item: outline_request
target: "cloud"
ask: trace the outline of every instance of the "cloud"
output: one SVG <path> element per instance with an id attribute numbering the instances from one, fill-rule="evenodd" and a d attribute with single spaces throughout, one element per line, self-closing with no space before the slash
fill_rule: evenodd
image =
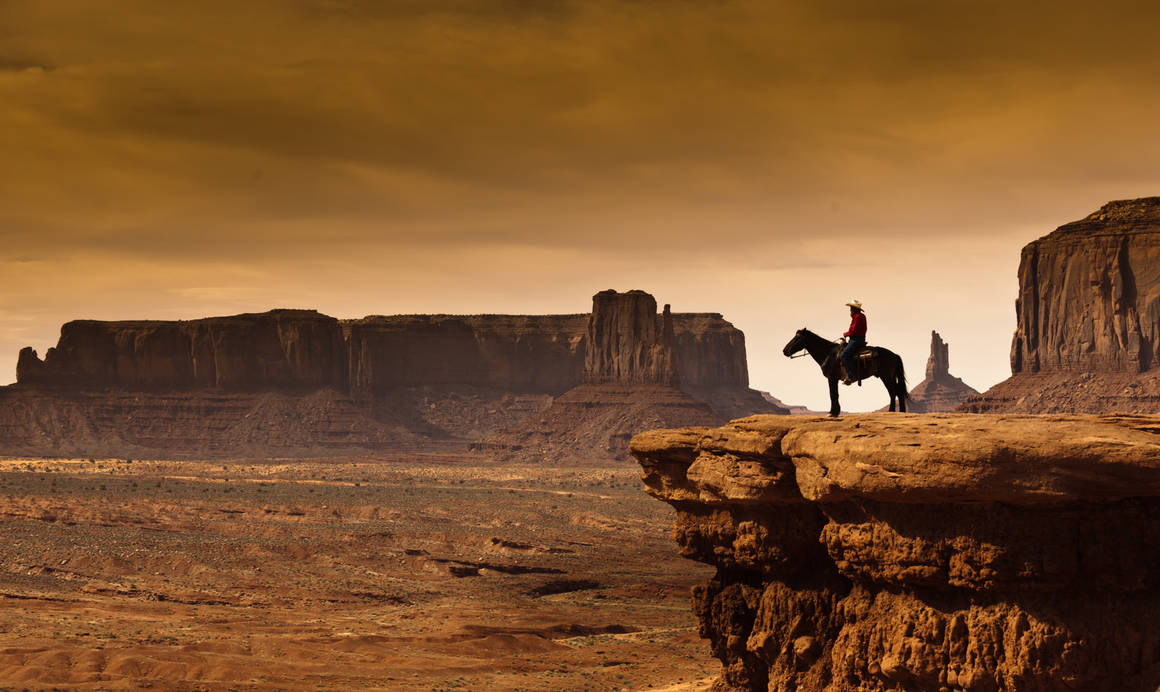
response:
<path id="1" fill-rule="evenodd" d="M 104 315 L 153 310 L 155 316 L 232 309 L 228 293 L 236 287 L 243 301 L 302 299 L 329 290 L 315 281 L 305 293 L 291 268 L 326 260 L 364 278 L 365 298 L 354 286 L 331 303 L 379 311 L 423 309 L 424 290 L 448 300 L 467 292 L 502 312 L 527 290 L 546 303 L 586 293 L 584 274 L 615 266 L 627 284 L 663 284 L 679 273 L 774 276 L 806 266 L 819 283 L 849 292 L 852 266 L 901 275 L 915 262 L 944 263 L 931 238 L 1006 244 L 1013 258 L 1023 243 L 1114 198 L 1155 194 L 1160 187 L 1160 91 L 1154 89 L 1160 58 L 1153 36 L 1160 8 L 1125 2 L 1087 3 L 784 1 L 261 0 L 166 3 L 125 0 L 115 10 L 96 0 L 0 0 L 0 161 L 0 262 L 43 257 L 39 296 L 56 320 L 87 290 Z M 560 284 L 532 287 L 508 275 L 535 261 L 543 282 L 567 274 Z M 963 270 L 987 276 L 1000 252 L 965 256 Z M 215 277 L 222 264 L 262 273 L 264 281 Z M 0 288 L 37 278 L 5 266 Z M 900 263 L 898 246 L 917 249 Z"/>

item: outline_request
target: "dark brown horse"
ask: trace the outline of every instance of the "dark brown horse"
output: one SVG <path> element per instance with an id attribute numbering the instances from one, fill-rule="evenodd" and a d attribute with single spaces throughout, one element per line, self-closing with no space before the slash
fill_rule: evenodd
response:
<path id="1" fill-rule="evenodd" d="M 837 417 L 840 413 L 838 382 L 845 372 L 840 360 L 840 345 L 803 328 L 798 331 L 783 350 L 784 355 L 791 357 L 803 349 L 820 365 L 823 375 L 828 379 L 831 404 L 829 416 Z M 902 358 L 884 347 L 867 347 L 868 354 L 854 357 L 860 372 L 854 374 L 854 378 L 859 380 L 874 376 L 882 379 L 890 395 L 889 411 L 894 412 L 897 399 L 899 412 L 905 412 L 908 392 Z"/>

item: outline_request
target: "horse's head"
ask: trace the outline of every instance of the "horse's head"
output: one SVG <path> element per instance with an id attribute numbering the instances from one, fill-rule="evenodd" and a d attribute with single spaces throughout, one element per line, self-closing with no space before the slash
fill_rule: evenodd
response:
<path id="1" fill-rule="evenodd" d="M 786 345 L 783 350 L 783 354 L 789 358 L 799 351 L 805 348 L 805 337 L 806 331 L 804 328 L 798 330 L 795 335 Z"/>

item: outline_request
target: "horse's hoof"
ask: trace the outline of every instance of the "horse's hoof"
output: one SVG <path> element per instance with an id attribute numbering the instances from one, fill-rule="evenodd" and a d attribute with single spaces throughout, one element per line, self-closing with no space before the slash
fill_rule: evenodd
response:
<path id="1" fill-rule="evenodd" d="M 830 414 L 829 412 L 829 417 L 833 418 L 837 418 L 840 417 L 840 414 L 831 412 Z"/>

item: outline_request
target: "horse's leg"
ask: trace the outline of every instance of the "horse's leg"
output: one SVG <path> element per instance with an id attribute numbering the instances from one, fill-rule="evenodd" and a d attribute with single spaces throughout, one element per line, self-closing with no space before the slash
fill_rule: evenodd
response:
<path id="1" fill-rule="evenodd" d="M 889 409 L 890 413 L 895 411 L 895 402 L 896 398 L 895 389 L 893 382 L 893 377 L 883 376 L 882 379 L 884 385 L 887 390 L 890 397 Z"/>
<path id="2" fill-rule="evenodd" d="M 905 413 L 907 410 L 907 400 L 908 394 L 904 377 L 900 373 L 896 373 L 896 387 L 898 391 L 899 399 L 899 411 Z"/>
<path id="3" fill-rule="evenodd" d="M 829 378 L 829 387 L 831 402 L 831 406 L 829 414 L 832 417 L 838 417 L 840 413 L 839 397 L 838 382 L 837 378 Z"/>

